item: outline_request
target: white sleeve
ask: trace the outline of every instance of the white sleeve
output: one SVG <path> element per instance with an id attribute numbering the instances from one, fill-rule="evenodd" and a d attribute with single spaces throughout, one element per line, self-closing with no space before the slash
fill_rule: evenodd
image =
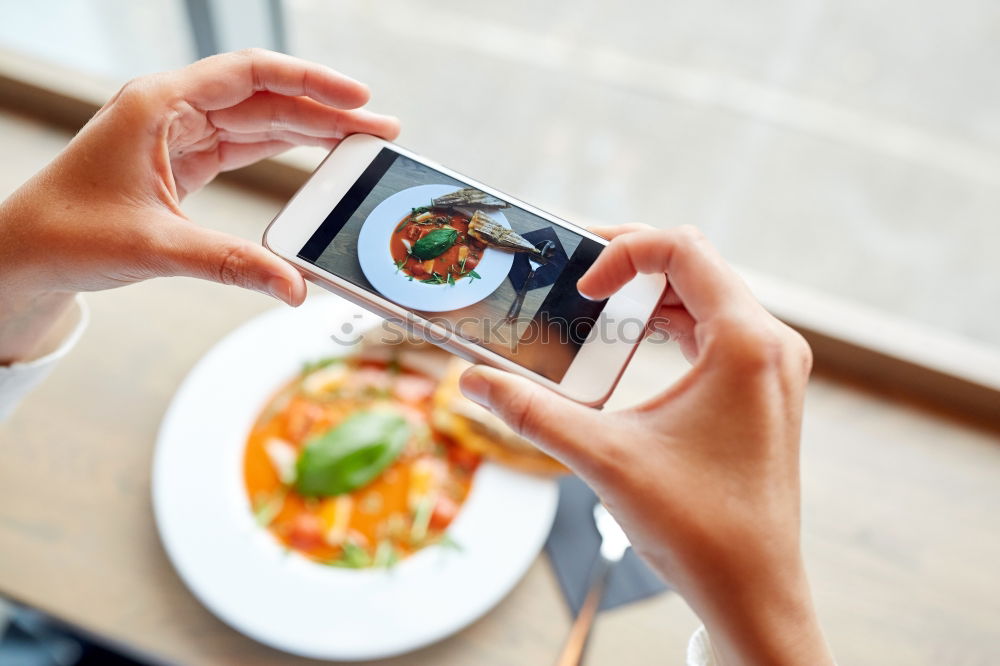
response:
<path id="1" fill-rule="evenodd" d="M 89 319 L 89 312 L 83 300 L 78 296 L 75 301 L 76 314 L 75 323 L 70 319 L 70 329 L 54 349 L 43 350 L 42 355 L 37 358 L 0 367 L 0 421 L 5 420 L 25 396 L 49 374 L 57 361 L 67 354 L 74 346 L 86 327 Z"/>
<path id="2" fill-rule="evenodd" d="M 686 666 L 715 666 L 716 662 L 708 633 L 702 624 L 690 638 L 687 649 Z"/>

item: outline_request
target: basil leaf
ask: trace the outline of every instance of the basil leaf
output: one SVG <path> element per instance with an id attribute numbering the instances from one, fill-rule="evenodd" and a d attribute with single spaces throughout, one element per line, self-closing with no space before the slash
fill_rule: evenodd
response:
<path id="1" fill-rule="evenodd" d="M 458 231 L 452 228 L 446 228 L 444 229 L 436 229 L 428 233 L 415 242 L 412 247 L 411 254 L 419 260 L 426 260 L 436 258 L 451 248 L 458 236 Z"/>
<path id="2" fill-rule="evenodd" d="M 344 494 L 366 485 L 372 481 L 399 456 L 411 434 L 410 426 L 400 414 L 386 410 L 358 411 L 331 430 L 308 441 L 300 454 L 296 466 L 297 475 L 295 485 L 298 492 L 306 496 L 327 496 Z"/>

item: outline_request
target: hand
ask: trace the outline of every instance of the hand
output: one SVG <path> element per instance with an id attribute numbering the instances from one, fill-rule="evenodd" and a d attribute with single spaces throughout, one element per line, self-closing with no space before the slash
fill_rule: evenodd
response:
<path id="1" fill-rule="evenodd" d="M 681 380 L 640 406 L 610 414 L 576 404 L 526 379 L 490 368 L 472 367 L 462 379 L 463 391 L 580 475 L 597 492 L 631 538 L 634 548 L 667 580 L 672 583 L 704 621 L 724 664 L 832 664 L 814 612 L 800 551 L 799 534 L 799 440 L 803 395 L 811 365 L 811 353 L 804 339 L 763 310 L 740 279 L 696 230 L 687 228 L 660 231 L 636 226 L 596 231 L 616 236 L 577 285 L 580 292 L 595 300 L 608 297 L 638 273 L 666 273 L 670 284 L 658 316 L 659 327 L 678 341 L 694 366 Z"/>
<path id="2" fill-rule="evenodd" d="M 185 275 L 254 289 L 293 305 L 301 303 L 306 294 L 304 279 L 294 268 L 257 244 L 192 224 L 179 207 L 184 196 L 203 187 L 220 172 L 239 168 L 299 144 L 331 148 L 350 133 L 372 133 L 392 140 L 398 133 L 398 120 L 357 109 L 370 98 L 366 86 L 321 65 L 266 51 L 251 50 L 211 57 L 180 70 L 142 77 L 129 82 L 96 114 L 53 162 L 19 189 L 0 208 L 0 363 L 19 358 L 67 303 L 73 292 L 107 289 L 159 276 Z"/>

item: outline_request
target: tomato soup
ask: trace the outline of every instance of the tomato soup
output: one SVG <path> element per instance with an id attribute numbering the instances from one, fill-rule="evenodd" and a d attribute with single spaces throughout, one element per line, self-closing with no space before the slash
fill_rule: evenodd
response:
<path id="1" fill-rule="evenodd" d="M 331 359 L 307 368 L 267 404 L 249 436 L 244 459 L 244 481 L 257 521 L 286 546 L 320 563 L 353 568 L 389 565 L 429 544 L 450 542 L 445 533 L 468 494 L 480 459 L 432 429 L 429 415 L 436 381 L 396 365 L 350 359 Z M 377 439 L 368 449 L 356 450 L 357 440 L 373 429 L 366 420 L 394 424 L 391 433 L 400 448 L 391 451 Z M 348 491 L 328 495 L 315 489 L 324 483 L 349 484 L 374 472 L 372 479 Z M 386 466 L 377 470 L 364 468 L 377 459 Z"/>
<path id="2" fill-rule="evenodd" d="M 433 284 L 450 284 L 467 277 L 476 278 L 475 268 L 481 259 L 487 245 L 468 234 L 470 218 L 460 212 L 434 209 L 415 209 L 398 223 L 390 239 L 390 253 L 397 269 L 414 279 Z M 442 238 L 438 244 L 425 248 L 432 233 Z"/>

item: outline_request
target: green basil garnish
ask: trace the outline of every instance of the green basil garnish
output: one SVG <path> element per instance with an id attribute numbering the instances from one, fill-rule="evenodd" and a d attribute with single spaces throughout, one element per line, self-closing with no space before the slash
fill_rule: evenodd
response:
<path id="1" fill-rule="evenodd" d="M 351 492 L 370 483 L 399 456 L 411 434 L 410 426 L 399 413 L 386 410 L 373 410 L 355 413 L 333 429 L 308 441 L 300 454 L 296 466 L 297 475 L 295 485 L 299 493 L 306 496 L 332 496 Z"/>
<path id="2" fill-rule="evenodd" d="M 414 243 L 411 250 L 411 255 L 420 260 L 426 260 L 436 258 L 448 250 L 455 242 L 458 235 L 458 231 L 452 228 L 432 230 Z"/>

